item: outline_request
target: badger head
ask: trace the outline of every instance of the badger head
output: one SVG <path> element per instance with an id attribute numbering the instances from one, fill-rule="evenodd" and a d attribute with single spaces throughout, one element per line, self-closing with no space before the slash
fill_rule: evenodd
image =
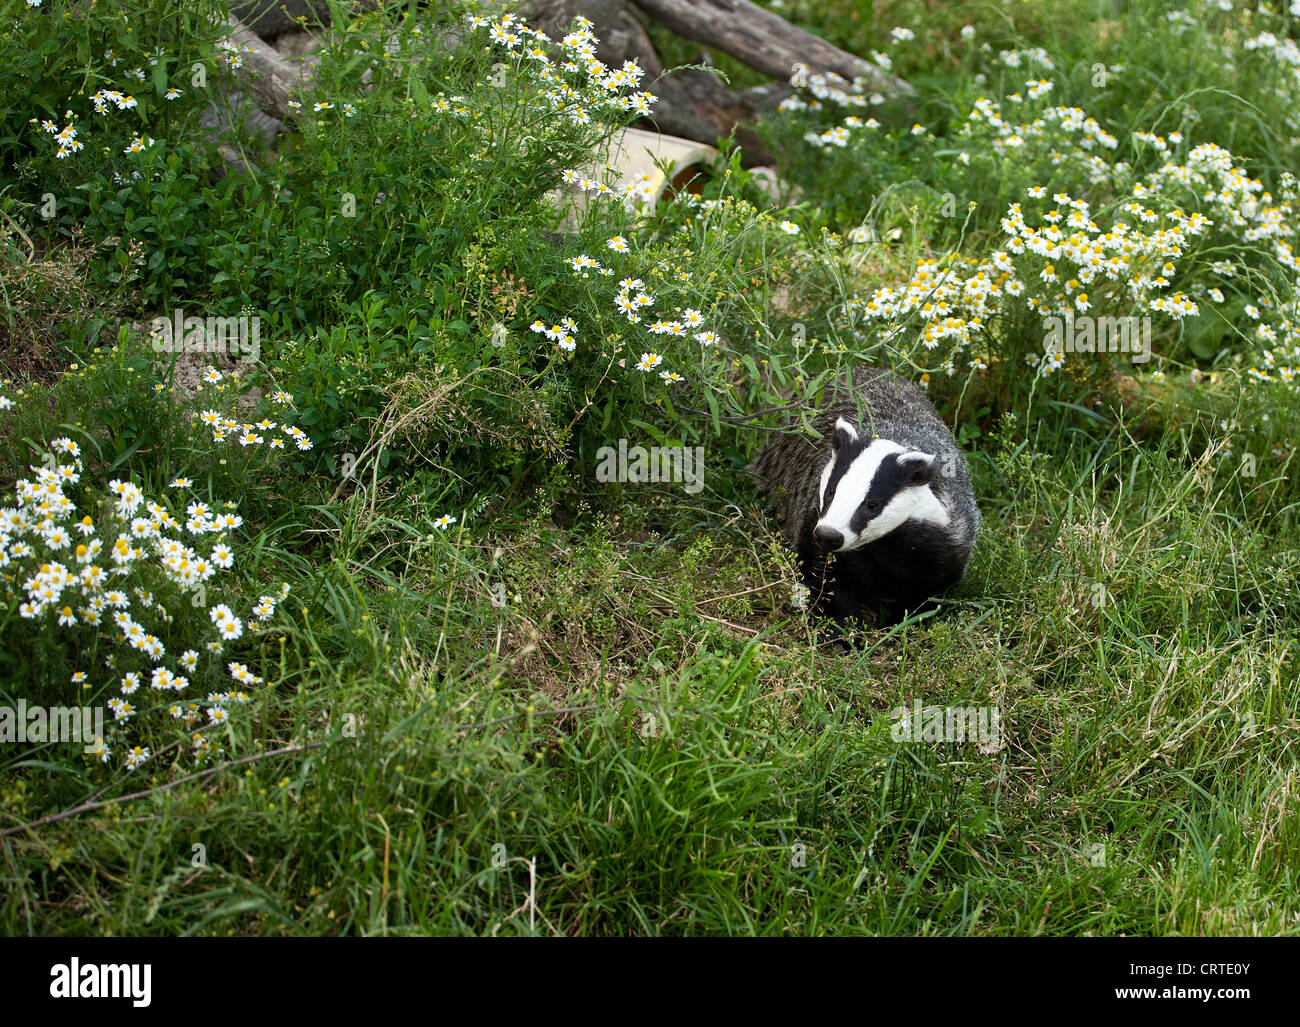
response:
<path id="1" fill-rule="evenodd" d="M 909 520 L 948 525 L 949 513 L 931 488 L 935 456 L 882 438 L 864 439 L 847 419 L 839 418 L 831 434 L 832 450 L 820 478 L 819 517 L 813 533 L 818 543 L 830 551 L 849 552 L 876 541 Z"/>

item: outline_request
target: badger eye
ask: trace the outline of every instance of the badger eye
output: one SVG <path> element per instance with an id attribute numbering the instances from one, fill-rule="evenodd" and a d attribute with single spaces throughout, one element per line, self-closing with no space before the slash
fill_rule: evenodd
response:
<path id="1" fill-rule="evenodd" d="M 870 498 L 864 503 L 866 510 L 870 513 L 878 513 L 880 509 L 880 504 L 878 500 Z"/>

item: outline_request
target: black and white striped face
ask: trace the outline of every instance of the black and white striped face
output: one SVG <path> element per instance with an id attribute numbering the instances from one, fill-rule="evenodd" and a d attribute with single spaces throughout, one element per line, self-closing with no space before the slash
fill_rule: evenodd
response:
<path id="1" fill-rule="evenodd" d="M 934 472 L 934 455 L 908 449 L 886 439 L 861 439 L 855 427 L 841 417 L 833 429 L 833 452 L 822 473 L 820 488 L 820 516 L 813 534 L 819 544 L 832 551 L 849 552 L 877 540 L 911 519 L 943 525 L 950 523 L 947 511 L 929 486 Z"/>

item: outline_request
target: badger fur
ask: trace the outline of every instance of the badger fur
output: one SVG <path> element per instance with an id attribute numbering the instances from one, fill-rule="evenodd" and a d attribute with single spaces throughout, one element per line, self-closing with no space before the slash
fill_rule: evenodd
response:
<path id="1" fill-rule="evenodd" d="M 827 407 L 812 422 L 820 438 L 814 441 L 792 433 L 780 433 L 765 445 L 751 466 L 775 501 L 785 537 L 798 558 L 802 580 L 810 592 L 810 608 L 843 624 L 871 609 L 879 622 L 891 622 L 956 585 L 963 577 L 981 523 L 964 457 L 938 413 L 919 388 L 886 370 L 865 366 L 835 385 Z"/>

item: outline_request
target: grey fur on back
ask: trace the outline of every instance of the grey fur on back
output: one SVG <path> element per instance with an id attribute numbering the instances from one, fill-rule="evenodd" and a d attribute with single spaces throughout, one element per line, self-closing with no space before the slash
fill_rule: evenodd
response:
<path id="1" fill-rule="evenodd" d="M 777 434 L 764 446 L 751 465 L 775 499 L 784 535 L 794 549 L 809 535 L 818 517 L 820 474 L 832 454 L 831 433 L 836 420 L 842 416 L 853 424 L 865 438 L 876 436 L 935 455 L 938 470 L 931 488 L 950 514 L 950 540 L 970 550 L 978 531 L 981 518 L 974 499 L 965 458 L 934 406 L 917 386 L 885 369 L 863 365 L 830 386 L 830 401 L 812 421 L 819 437 L 812 440 L 793 430 Z"/>

